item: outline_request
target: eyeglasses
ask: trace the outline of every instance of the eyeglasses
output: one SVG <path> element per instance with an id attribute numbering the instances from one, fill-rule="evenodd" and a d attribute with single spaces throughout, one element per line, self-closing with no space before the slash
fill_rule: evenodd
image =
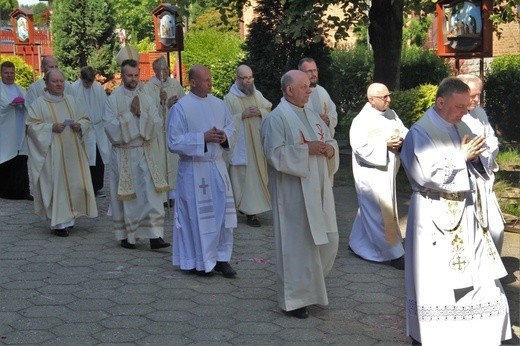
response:
<path id="1" fill-rule="evenodd" d="M 318 71 L 317 67 L 316 69 L 311 69 L 303 71 L 308 74 L 314 73 L 315 75 Z"/>
<path id="2" fill-rule="evenodd" d="M 248 80 L 254 80 L 254 77 L 252 76 L 238 76 L 236 77 L 243 81 Z"/>
<path id="3" fill-rule="evenodd" d="M 392 94 L 393 93 L 388 93 L 388 94 L 381 96 L 373 96 L 371 97 L 378 98 L 385 101 L 389 99 Z"/>

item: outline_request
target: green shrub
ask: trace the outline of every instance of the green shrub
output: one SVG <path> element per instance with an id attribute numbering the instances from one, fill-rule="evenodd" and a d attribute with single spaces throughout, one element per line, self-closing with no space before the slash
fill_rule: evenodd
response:
<path id="1" fill-rule="evenodd" d="M 449 76 L 451 70 L 446 59 L 441 59 L 432 51 L 427 50 L 414 46 L 403 47 L 401 58 L 400 77 L 400 89 L 405 90 L 414 88 L 422 84 L 429 84 L 438 85 L 441 80 Z"/>
<path id="2" fill-rule="evenodd" d="M 506 140 L 520 142 L 520 117 L 518 114 L 520 107 L 520 55 L 504 55 L 495 58 L 491 63 L 484 80 L 485 102 L 485 108 L 491 123 L 496 124 L 498 131 Z"/>
<path id="3" fill-rule="evenodd" d="M 235 72 L 239 62 L 243 60 L 245 56 L 242 46 L 243 42 L 237 33 L 223 33 L 211 29 L 203 30 L 189 31 L 185 38 L 185 50 L 183 53 L 183 64 L 189 68 L 195 64 L 202 64 L 206 66 L 211 70 L 213 81 L 213 88 L 212 94 L 217 97 L 222 98 L 229 92 L 229 89 L 235 78 Z"/>
<path id="4" fill-rule="evenodd" d="M 4 56 L 0 55 L 0 64 L 5 61 L 9 61 L 13 63 L 15 67 L 16 74 L 15 83 L 19 85 L 25 89 L 27 89 L 29 85 L 33 82 L 33 75 L 34 71 L 32 67 L 26 63 L 23 59 L 17 56 Z M 37 80 L 39 76 L 35 76 Z"/>
<path id="5" fill-rule="evenodd" d="M 372 51 L 365 46 L 361 45 L 351 50 L 341 49 L 337 49 L 332 52 L 332 58 L 331 71 L 334 71 L 332 88 L 327 89 L 336 105 L 338 113 L 338 124 L 336 130 L 336 139 L 347 139 L 351 122 L 355 116 L 363 107 L 367 101 L 366 96 L 366 89 L 373 79 L 373 58 Z"/>
<path id="6" fill-rule="evenodd" d="M 426 84 L 407 90 L 397 91 L 392 94 L 391 108 L 396 112 L 407 128 L 410 128 L 415 122 L 421 118 L 425 111 L 435 103 L 435 97 L 437 90 L 437 85 Z"/>

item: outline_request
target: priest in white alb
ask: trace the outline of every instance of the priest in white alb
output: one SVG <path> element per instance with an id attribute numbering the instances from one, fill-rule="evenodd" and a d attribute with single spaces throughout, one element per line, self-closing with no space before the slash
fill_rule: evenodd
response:
<path id="1" fill-rule="evenodd" d="M 262 119 L 266 117 L 271 110 L 272 104 L 263 97 L 262 93 L 255 88 L 252 69 L 245 65 L 240 65 L 237 69 L 235 82 L 232 86 L 229 93 L 225 96 L 224 100 L 233 116 L 236 133 L 229 152 L 224 153 L 225 159 L 229 164 L 229 172 L 234 194 L 237 210 L 246 215 L 248 225 L 252 227 L 261 227 L 260 223 L 257 217 L 258 214 L 271 210 L 271 203 L 267 183 L 268 177 L 266 160 L 263 154 L 260 133 L 260 126 Z"/>
<path id="2" fill-rule="evenodd" d="M 261 129 L 263 148 L 268 164 L 269 178 L 269 189 L 272 201 L 276 260 L 276 273 L 278 300 L 279 308 L 298 318 L 307 318 L 309 314 L 308 307 L 315 304 L 328 305 L 328 298 L 324 279 L 332 269 L 338 249 L 338 233 L 334 198 L 330 179 L 339 167 L 339 150 L 336 142 L 331 136 L 328 128 L 324 122 L 307 104 L 311 92 L 309 79 L 303 71 L 292 70 L 283 75 L 281 82 L 283 97 L 279 105 L 264 119 Z"/>
<path id="3" fill-rule="evenodd" d="M 468 109 L 468 113 L 461 119 L 472 131 L 473 135 L 480 135 L 486 138 L 485 151 L 480 155 L 480 159 L 489 179 L 484 181 L 486 193 L 481 196 L 485 199 L 486 216 L 488 221 L 488 228 L 492 238 L 499 253 L 501 252 L 504 238 L 504 229 L 505 221 L 494 190 L 495 174 L 499 169 L 496 159 L 499 152 L 499 142 L 491 125 L 485 111 L 480 105 L 480 95 L 483 90 L 483 84 L 481 79 L 475 75 L 467 74 L 461 74 L 456 76 L 469 86 L 471 100 Z"/>
<path id="4" fill-rule="evenodd" d="M 178 155 L 170 152 L 167 145 L 167 129 L 169 109 L 180 99 L 185 95 L 184 89 L 176 79 L 169 76 L 169 69 L 166 59 L 162 56 L 153 62 L 152 66 L 155 74 L 144 86 L 144 90 L 154 101 L 157 107 L 163 123 L 163 132 L 158 138 L 160 155 L 161 159 L 160 161 L 162 172 L 166 179 L 170 187 L 170 192 L 164 195 L 165 207 L 171 207 L 172 202 L 175 198 L 176 179 L 178 163 Z"/>
<path id="5" fill-rule="evenodd" d="M 15 83 L 16 72 L 14 63 L 5 60 L 0 66 L 1 75 L 2 79 L 0 83 L 0 198 L 33 200 L 29 187 L 27 146 L 26 139 L 26 128 L 25 124 L 27 113 L 26 107 L 24 106 L 25 90 Z"/>
<path id="6" fill-rule="evenodd" d="M 90 121 L 81 106 L 73 96 L 64 94 L 65 82 L 64 76 L 61 71 L 55 69 L 48 71 L 45 77 L 46 89 L 40 97 L 36 99 L 28 109 L 27 126 L 29 161 L 29 170 L 33 187 L 35 213 L 42 218 L 50 221 L 50 228 L 54 230 L 55 234 L 62 237 L 68 236 L 68 230 L 74 226 L 76 218 L 82 215 L 93 217 L 98 216 L 94 193 L 90 179 L 89 163 L 86 145 L 86 141 L 90 127 Z"/>
<path id="7" fill-rule="evenodd" d="M 177 179 L 177 187 L 173 233 L 173 265 L 179 266 L 181 270 L 191 272 L 200 276 L 208 276 L 213 274 L 213 270 L 220 273 L 227 278 L 234 278 L 237 274 L 230 264 L 233 247 L 233 231 L 237 224 L 236 212 L 230 180 L 222 154 L 224 150 L 229 150 L 229 144 L 233 139 L 235 131 L 232 117 L 224 102 L 211 94 L 212 80 L 210 69 L 202 65 L 193 65 L 189 72 L 190 92 L 170 109 L 170 121 L 168 131 L 168 145 L 170 150 L 180 156 Z"/>
<path id="8" fill-rule="evenodd" d="M 380 83 L 372 83 L 367 90 L 367 102 L 361 111 L 352 122 L 350 130 L 350 144 L 352 148 L 352 166 L 359 208 L 353 224 L 349 239 L 349 249 L 364 259 L 377 262 L 388 262 L 397 269 L 404 270 L 404 249 L 398 219 L 396 195 L 396 176 L 400 165 L 399 150 L 408 131 L 394 111 L 390 109 L 391 95 L 387 87 Z"/>
<path id="9" fill-rule="evenodd" d="M 104 130 L 103 119 L 104 108 L 107 97 L 106 92 L 99 82 L 95 81 L 95 71 L 91 66 L 86 66 L 80 69 L 80 77 L 72 84 L 72 88 L 77 101 L 81 104 L 86 114 L 91 119 L 91 129 L 88 137 L 87 144 L 89 156 L 91 177 L 94 190 L 96 197 L 103 197 L 107 196 L 101 191 L 104 185 L 104 177 L 105 165 L 109 163 L 110 153 L 110 145 Z"/>
<path id="10" fill-rule="evenodd" d="M 170 247 L 170 243 L 163 241 L 165 212 L 161 195 L 169 189 L 160 169 L 160 160 L 157 137 L 162 134 L 162 122 L 153 100 L 138 88 L 140 80 L 140 71 L 138 61 L 131 59 L 126 59 L 121 62 L 122 85 L 114 90 L 107 100 L 104 113 L 103 120 L 107 136 L 112 145 L 110 161 L 110 210 L 113 220 L 116 238 L 125 249 L 136 249 L 137 239 L 148 239 L 152 250 Z"/>
<path id="11" fill-rule="evenodd" d="M 485 150 L 485 137 L 473 135 L 469 127 L 461 121 L 471 100 L 469 87 L 459 79 L 451 77 L 442 81 L 438 88 L 435 104 L 411 128 L 405 139 L 401 153 L 401 160 L 410 181 L 413 192 L 410 202 L 406 234 L 405 271 L 407 331 L 415 343 L 426 346 L 451 345 L 501 345 L 503 340 L 511 339 L 511 329 L 508 302 L 500 280 L 507 272 L 488 230 L 481 197 L 485 190 L 481 181 L 490 179 L 482 165 L 481 157 Z"/>
<path id="12" fill-rule="evenodd" d="M 320 85 L 318 83 L 319 72 L 315 60 L 311 58 L 304 58 L 299 61 L 298 69 L 306 73 L 310 81 L 311 91 L 311 95 L 309 98 L 309 105 L 320 117 L 324 121 L 328 127 L 332 138 L 335 136 L 335 128 L 338 122 L 338 117 L 335 105 L 326 89 Z"/>

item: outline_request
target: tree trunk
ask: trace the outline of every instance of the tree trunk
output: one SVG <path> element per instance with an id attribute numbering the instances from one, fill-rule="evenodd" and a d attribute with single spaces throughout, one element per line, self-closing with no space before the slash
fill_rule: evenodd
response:
<path id="1" fill-rule="evenodd" d="M 372 4 L 369 13 L 370 24 L 369 27 L 369 37 L 373 52 L 375 66 L 374 67 L 374 82 L 384 83 L 390 90 L 398 90 L 400 83 L 400 65 L 402 45 L 403 13 L 404 0 L 372 0 Z"/>

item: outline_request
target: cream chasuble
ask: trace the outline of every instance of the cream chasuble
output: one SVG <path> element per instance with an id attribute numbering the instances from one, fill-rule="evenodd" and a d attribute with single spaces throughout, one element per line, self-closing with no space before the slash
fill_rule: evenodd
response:
<path id="1" fill-rule="evenodd" d="M 51 227 L 69 222 L 82 215 L 93 217 L 98 215 L 90 174 L 85 139 L 89 131 L 90 121 L 79 104 L 72 96 L 68 95 L 57 97 L 44 92 L 43 96 L 34 101 L 29 110 L 27 121 L 28 146 L 29 152 L 29 171 L 32 179 L 35 211 L 40 217 L 50 219 Z M 52 132 L 53 123 L 62 123 L 67 119 L 71 119 L 81 124 L 81 134 L 75 133 L 68 126 L 60 133 Z"/>
<path id="2" fill-rule="evenodd" d="M 179 100 L 186 95 L 182 87 L 176 79 L 168 77 L 165 82 L 161 82 L 155 75 L 149 82 L 144 85 L 144 92 L 152 98 L 158 110 L 163 123 L 163 128 L 162 135 L 158 136 L 159 152 L 161 171 L 167 180 L 171 190 L 176 189 L 176 178 L 179 158 L 177 154 L 172 153 L 168 150 L 167 143 L 167 129 L 169 121 L 169 110 L 167 107 L 166 103 L 161 102 L 160 97 L 161 89 L 167 92 L 167 100 L 171 97 L 175 95 Z"/>
<path id="3" fill-rule="evenodd" d="M 264 98 L 262 94 L 255 89 L 254 94 L 249 96 L 240 91 L 235 83 L 224 99 L 234 119 L 234 125 L 237 132 L 232 143 L 230 143 L 231 148 L 230 152 L 224 152 L 224 158 L 229 165 L 230 176 L 237 209 L 248 216 L 261 213 L 272 209 L 267 184 L 268 177 L 266 160 L 263 154 L 260 133 L 261 120 L 270 113 L 272 104 Z M 255 106 L 261 111 L 261 116 L 242 119 L 242 113 L 248 106 Z"/>

